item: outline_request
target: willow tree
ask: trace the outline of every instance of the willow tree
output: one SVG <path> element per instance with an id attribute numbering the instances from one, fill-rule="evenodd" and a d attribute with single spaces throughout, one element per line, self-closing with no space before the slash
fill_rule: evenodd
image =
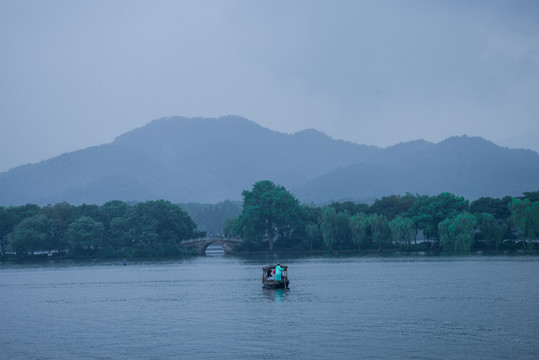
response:
<path id="1" fill-rule="evenodd" d="M 467 212 L 463 212 L 451 218 L 447 218 L 438 224 L 438 232 L 440 235 L 440 241 L 445 251 L 469 251 L 471 250 L 475 240 L 477 220 L 474 215 Z"/>
<path id="2" fill-rule="evenodd" d="M 246 240 L 253 241 L 261 241 L 267 238 L 270 250 L 274 250 L 274 239 L 277 237 L 285 238 L 290 237 L 299 225 L 301 218 L 301 208 L 297 199 L 282 186 L 277 185 L 267 179 L 254 184 L 251 191 L 245 190 L 242 192 L 243 200 L 243 208 L 236 225 L 236 232 L 242 234 Z"/>
<path id="3" fill-rule="evenodd" d="M 366 246 L 368 242 L 369 238 L 370 223 L 369 218 L 365 213 L 361 212 L 350 217 L 349 222 L 349 229 L 351 234 L 351 238 L 353 243 L 358 246 L 360 250 L 362 246 Z"/>
<path id="4" fill-rule="evenodd" d="M 389 222 L 389 229 L 390 227 L 392 237 L 394 242 L 402 243 L 402 242 L 406 243 L 408 248 L 409 248 L 411 244 L 411 240 L 413 236 L 415 231 L 416 231 L 414 222 L 411 218 L 396 216 L 393 220 Z"/>
<path id="5" fill-rule="evenodd" d="M 511 213 L 509 220 L 518 230 L 522 238 L 524 248 L 528 247 L 527 240 L 528 239 L 534 236 L 538 226 L 539 228 L 539 202 L 532 202 L 528 199 L 523 200 L 515 197 L 508 206 Z"/>
<path id="6" fill-rule="evenodd" d="M 458 214 L 469 210 L 469 204 L 468 200 L 450 193 L 445 192 L 439 194 L 436 196 L 425 196 L 427 195 L 418 196 L 412 207 L 408 210 L 408 216 L 413 218 L 418 228 L 419 229 L 423 229 L 424 233 L 428 240 L 439 240 L 438 228 L 438 224 L 448 218 L 452 218 Z"/>
<path id="7" fill-rule="evenodd" d="M 391 245 L 390 231 L 389 224 L 387 220 L 383 215 L 374 214 L 369 217 L 370 226 L 372 233 L 372 238 L 374 243 L 378 244 L 379 249 L 383 249 L 383 245 Z"/>

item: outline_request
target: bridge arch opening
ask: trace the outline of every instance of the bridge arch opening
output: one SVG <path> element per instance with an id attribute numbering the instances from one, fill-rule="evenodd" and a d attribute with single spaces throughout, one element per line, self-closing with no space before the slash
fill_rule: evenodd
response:
<path id="1" fill-rule="evenodd" d="M 211 242 L 213 243 L 208 244 L 204 251 L 205 256 L 223 256 L 225 255 L 225 251 L 223 247 L 219 244 L 215 242 Z"/>

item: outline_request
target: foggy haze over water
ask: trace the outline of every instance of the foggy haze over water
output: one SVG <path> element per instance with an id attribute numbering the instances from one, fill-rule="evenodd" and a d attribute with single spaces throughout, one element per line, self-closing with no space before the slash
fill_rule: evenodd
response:
<path id="1" fill-rule="evenodd" d="M 506 146 L 538 149 L 539 109 L 539 3 L 532 1 L 408 1 L 270 2 L 228 1 L 181 2 L 171 1 L 118 1 L 110 2 L 52 0 L 48 1 L 0 2 L 0 172 L 30 162 L 36 162 L 70 151 L 110 142 L 118 135 L 164 116 L 217 117 L 229 114 L 241 115 L 270 129 L 289 133 L 313 127 L 335 138 L 382 147 L 418 138 L 437 142 L 454 135 L 480 136 Z"/>

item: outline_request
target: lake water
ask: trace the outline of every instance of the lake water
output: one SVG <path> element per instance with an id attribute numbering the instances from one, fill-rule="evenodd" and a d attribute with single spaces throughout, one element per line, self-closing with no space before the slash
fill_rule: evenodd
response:
<path id="1" fill-rule="evenodd" d="M 183 260 L 147 262 L 130 262 L 124 267 L 120 261 L 102 262 L 68 262 L 0 265 L 0 358 L 7 359 L 403 359 L 539 359 L 539 256 L 528 255 L 466 256 L 390 255 L 299 257 L 267 256 L 243 257 L 200 257 Z M 261 288 L 261 266 L 279 261 L 289 265 L 290 290 L 269 290 Z"/>

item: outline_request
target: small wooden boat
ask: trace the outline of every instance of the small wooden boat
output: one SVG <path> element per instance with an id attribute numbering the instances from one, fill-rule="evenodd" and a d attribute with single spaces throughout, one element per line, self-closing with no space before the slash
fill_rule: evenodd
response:
<path id="1" fill-rule="evenodd" d="M 263 272 L 262 277 L 262 283 L 264 288 L 288 288 L 290 282 L 287 275 L 287 266 L 277 264 L 273 265 L 262 267 Z M 275 268 L 278 265 L 284 270 L 281 271 L 281 280 L 275 280 Z"/>

